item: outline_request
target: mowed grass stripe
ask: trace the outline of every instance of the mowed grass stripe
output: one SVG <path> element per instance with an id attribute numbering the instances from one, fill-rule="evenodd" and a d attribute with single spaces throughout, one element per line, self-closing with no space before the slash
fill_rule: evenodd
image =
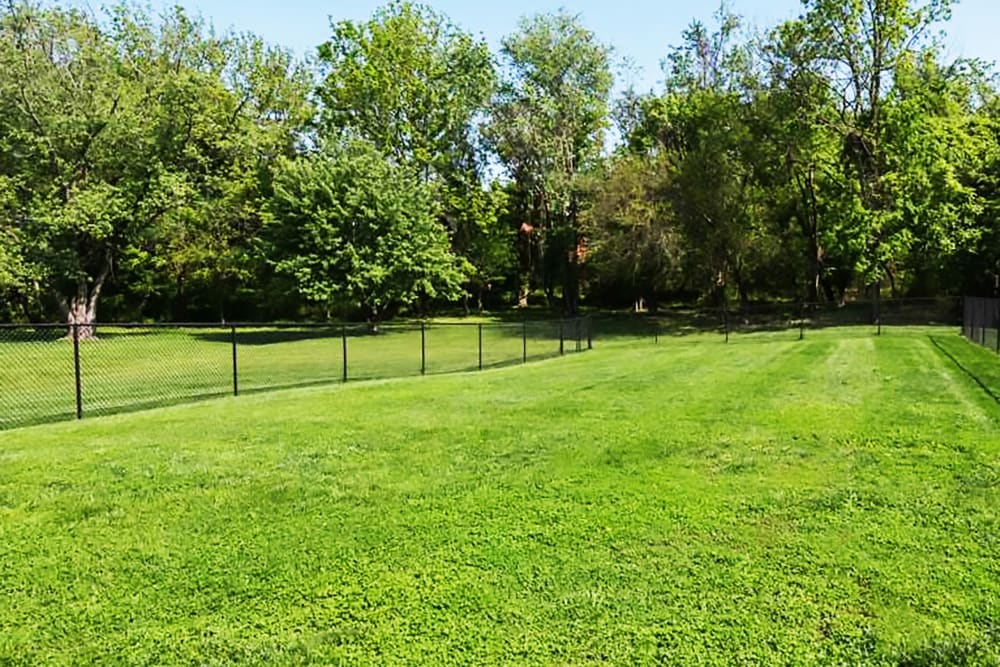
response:
<path id="1" fill-rule="evenodd" d="M 997 532 L 997 409 L 922 335 L 840 340 L 831 332 L 816 332 L 800 342 L 747 337 L 739 345 L 678 341 L 645 348 L 596 349 L 594 354 L 475 374 L 290 391 L 0 434 L 0 582 L 8 594 L 0 605 L 0 658 L 14 664 L 108 662 L 172 664 L 493 664 L 962 664 L 996 664 L 995 624 L 1000 596 Z M 942 330 L 936 332 L 970 369 L 987 373 L 996 360 Z"/>

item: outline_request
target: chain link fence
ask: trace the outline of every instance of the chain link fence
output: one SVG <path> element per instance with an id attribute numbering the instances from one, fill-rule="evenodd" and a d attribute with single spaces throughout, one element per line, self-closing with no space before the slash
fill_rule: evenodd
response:
<path id="1" fill-rule="evenodd" d="M 911 298 L 907 299 L 877 299 L 857 301 L 840 304 L 832 303 L 770 304 L 728 309 L 724 313 L 724 325 L 730 334 L 752 333 L 764 331 L 787 332 L 802 338 L 811 331 L 833 328 L 841 329 L 841 335 L 880 335 L 887 329 L 920 326 L 957 326 L 961 318 L 961 300 L 956 298 Z"/>
<path id="2" fill-rule="evenodd" d="M 630 342 L 645 340 L 654 341 L 667 337 L 679 338 L 697 334 L 717 334 L 723 342 L 740 340 L 803 339 L 812 331 L 836 328 L 838 337 L 880 335 L 895 328 L 926 326 L 959 326 L 962 320 L 962 300 L 955 298 L 929 298 L 925 299 L 895 299 L 856 301 L 843 304 L 803 303 L 757 303 L 721 308 L 667 308 L 654 313 L 595 317 L 595 335 L 600 339 L 614 339 Z M 745 334 L 759 334 L 751 337 Z"/>
<path id="3" fill-rule="evenodd" d="M 802 339 L 819 330 L 836 328 L 837 337 L 881 335 L 925 325 L 961 327 L 965 337 L 1000 352 L 1000 299 L 965 298 L 858 300 L 847 304 L 771 303 L 728 308 L 677 308 L 644 315 L 607 315 L 561 320 L 533 320 L 480 323 L 414 322 L 371 326 L 364 324 L 101 324 L 92 329 L 62 325 L 0 325 L 0 429 L 121 412 L 221 396 L 350 381 L 482 370 L 592 349 L 593 341 L 631 343 L 656 342 L 669 337 L 704 341 L 707 334 L 722 342 Z"/>
<path id="4" fill-rule="evenodd" d="M 972 342 L 994 350 L 1000 355 L 1000 299 L 994 298 L 969 297 L 964 300 L 962 330 L 963 336 Z"/>
<path id="5" fill-rule="evenodd" d="M 811 332 L 835 328 L 839 337 L 877 336 L 897 329 L 925 326 L 959 326 L 962 321 L 962 299 L 950 298 L 894 299 L 855 301 L 843 304 L 815 303 L 755 303 L 723 308 L 668 308 L 652 313 L 594 316 L 594 336 L 601 340 L 616 340 L 625 342 L 658 341 L 663 338 L 685 338 L 698 333 L 703 338 L 690 338 L 701 342 L 705 335 L 718 335 L 720 342 L 786 340 L 804 339 Z"/>
<path id="6" fill-rule="evenodd" d="M 134 410 L 220 396 L 347 381 L 481 370 L 590 350 L 593 333 L 589 317 L 563 320 L 498 323 L 416 323 L 379 325 L 169 324 L 100 324 L 93 327 L 58 325 L 0 325 L 0 429 Z"/>

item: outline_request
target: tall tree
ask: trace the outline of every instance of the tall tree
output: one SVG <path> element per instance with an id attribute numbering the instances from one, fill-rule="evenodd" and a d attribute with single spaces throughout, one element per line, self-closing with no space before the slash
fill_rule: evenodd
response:
<path id="1" fill-rule="evenodd" d="M 664 95 L 645 98 L 640 104 L 640 115 L 629 138 L 631 151 L 653 157 L 651 167 L 670 170 L 666 191 L 684 241 L 687 279 L 699 291 L 725 300 L 727 285 L 735 285 L 742 302 L 748 301 L 755 276 L 766 274 L 765 265 L 777 255 L 753 167 L 756 137 L 752 134 L 752 102 L 760 84 L 748 43 L 740 40 L 740 21 L 723 6 L 716 14 L 717 26 L 712 30 L 696 20 L 683 34 L 683 41 L 664 61 L 667 87 Z"/>
<path id="2" fill-rule="evenodd" d="M 954 213 L 957 207 L 972 212 L 976 204 L 957 179 L 930 176 L 925 169 L 934 164 L 956 164 L 959 157 L 954 142 L 932 140 L 925 119 L 935 115 L 934 109 L 925 109 L 915 116 L 905 110 L 899 76 L 913 69 L 914 64 L 934 58 L 935 46 L 931 30 L 950 15 L 951 0 L 873 0 L 865 3 L 846 0 L 804 0 L 805 16 L 780 28 L 784 46 L 822 82 L 833 104 L 820 120 L 838 138 L 843 170 L 854 203 L 849 213 L 859 269 L 871 284 L 889 278 L 906 257 L 919 234 L 927 232 L 926 221 L 942 219 L 953 228 L 972 219 L 968 213 Z M 935 184 L 935 196 L 923 195 L 919 214 L 909 203 L 908 182 L 926 177 Z M 912 148 L 921 144 L 923 156 L 912 155 Z"/>
<path id="3" fill-rule="evenodd" d="M 850 218 L 850 190 L 842 179 L 841 142 L 827 124 L 836 107 L 825 80 L 803 60 L 800 52 L 786 44 L 780 31 L 773 31 L 756 45 L 766 67 L 765 82 L 754 97 L 751 123 L 757 150 L 754 167 L 756 176 L 768 196 L 777 224 L 792 235 L 788 240 L 790 249 L 798 257 L 807 300 L 815 304 L 822 296 L 831 301 L 843 299 L 857 263 L 857 253 L 852 247 L 849 225 L 843 223 Z"/>
<path id="4" fill-rule="evenodd" d="M 341 21 L 333 25 L 332 39 L 319 46 L 319 58 L 324 76 L 318 91 L 322 104 L 321 131 L 324 138 L 363 138 L 398 162 L 417 166 L 427 179 L 445 177 L 477 165 L 474 119 L 485 109 L 493 90 L 495 76 L 488 46 L 448 22 L 445 17 L 428 8 L 406 2 L 392 2 L 364 22 Z"/>
<path id="5" fill-rule="evenodd" d="M 392 161 L 416 169 L 426 182 L 435 182 L 441 222 L 448 230 L 454 250 L 466 258 L 469 271 L 467 290 L 481 295 L 482 287 L 507 270 L 496 267 L 498 261 L 509 260 L 509 253 L 500 252 L 497 244 L 507 241 L 497 224 L 504 199 L 494 196 L 484 185 L 486 162 L 476 124 L 486 110 L 496 82 L 491 54 L 486 42 L 463 31 L 429 8 L 407 2 L 392 2 L 363 22 L 340 21 L 333 26 L 333 37 L 318 48 L 324 77 L 318 91 L 322 105 L 321 139 L 329 143 L 360 138 L 370 142 Z"/>
<path id="6" fill-rule="evenodd" d="M 582 198 L 580 178 L 601 156 L 607 123 L 612 79 L 609 60 L 610 50 L 574 16 L 561 12 L 549 15 L 540 15 L 522 21 L 518 32 L 504 39 L 501 51 L 507 71 L 498 91 L 486 132 L 518 191 L 517 202 L 525 233 L 529 234 L 537 251 L 526 256 L 541 257 L 541 282 L 551 303 L 558 282 L 562 286 L 565 310 L 573 314 L 579 306 L 579 268 L 584 240 L 579 230 Z M 525 267 L 530 271 L 540 267 Z"/>
<path id="7" fill-rule="evenodd" d="M 611 295 L 626 297 L 635 304 L 644 302 L 652 309 L 656 309 L 658 296 L 682 286 L 685 254 L 685 243 L 668 195 L 674 173 L 670 164 L 661 157 L 631 154 L 622 154 L 609 159 L 591 175 L 587 188 L 592 202 L 582 215 L 582 230 L 588 240 L 586 265 L 595 289 L 617 306 Z"/>

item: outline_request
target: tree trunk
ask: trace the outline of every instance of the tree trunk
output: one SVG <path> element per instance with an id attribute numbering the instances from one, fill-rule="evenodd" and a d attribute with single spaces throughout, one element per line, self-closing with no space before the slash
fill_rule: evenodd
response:
<path id="1" fill-rule="evenodd" d="M 76 294 L 68 300 L 61 300 L 60 306 L 69 329 L 67 333 L 69 337 L 77 336 L 81 340 L 96 338 L 97 307 L 100 295 L 111 270 L 110 258 L 106 258 L 104 267 L 91 285 L 86 279 L 78 279 Z"/>
<path id="2" fill-rule="evenodd" d="M 568 260 L 566 283 L 564 294 L 564 305 L 567 316 L 574 317 L 578 314 L 579 304 L 579 261 L 575 247 L 570 253 Z"/>
<path id="3" fill-rule="evenodd" d="M 78 288 L 77 294 L 71 298 L 65 307 L 66 322 L 69 327 L 68 337 L 76 337 L 82 340 L 95 338 L 96 334 L 96 317 L 97 295 L 92 291 L 88 293 L 86 282 L 82 282 Z"/>
<path id="4" fill-rule="evenodd" d="M 809 298 L 814 303 L 819 301 L 820 287 L 822 275 L 822 251 L 819 241 L 819 214 L 815 183 L 815 167 L 811 166 L 808 179 L 809 207 L 809 248 L 812 264 L 812 274 L 809 289 Z"/>
<path id="5" fill-rule="evenodd" d="M 67 335 L 70 337 L 77 336 L 80 340 L 96 338 L 97 306 L 101 292 L 111 271 L 111 257 L 106 254 L 103 267 L 91 284 L 85 277 L 78 280 L 76 294 L 68 300 L 61 300 L 60 305 L 65 320 L 69 328 Z"/>
<path id="6" fill-rule="evenodd" d="M 894 272 L 891 264 L 887 264 L 884 266 L 886 275 L 890 283 L 891 295 L 893 299 L 899 298 L 899 293 L 895 276 Z"/>
<path id="7" fill-rule="evenodd" d="M 570 203 L 568 221 L 572 244 L 567 253 L 567 262 L 566 283 L 564 290 L 565 309 L 570 317 L 575 317 L 579 310 L 579 297 L 580 287 L 579 283 L 580 265 L 580 253 L 581 241 L 578 226 L 578 204 L 573 197 Z"/>
<path id="8" fill-rule="evenodd" d="M 799 191 L 801 211 L 800 225 L 807 242 L 807 248 L 809 271 L 809 281 L 807 285 L 807 300 L 812 303 L 819 303 L 822 286 L 823 253 L 819 241 L 819 210 L 816 192 L 815 177 L 816 165 L 810 165 L 804 180 L 797 172 L 793 176 Z"/>
<path id="9" fill-rule="evenodd" d="M 173 306 L 173 313 L 174 321 L 181 322 L 187 321 L 187 298 L 185 276 L 182 271 L 176 276 L 174 301 Z"/>

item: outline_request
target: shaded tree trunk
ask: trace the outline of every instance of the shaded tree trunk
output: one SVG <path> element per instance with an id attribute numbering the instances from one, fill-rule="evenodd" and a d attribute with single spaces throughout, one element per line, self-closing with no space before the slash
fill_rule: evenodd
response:
<path id="1" fill-rule="evenodd" d="M 579 259 L 575 250 L 572 250 L 568 259 L 566 282 L 564 293 L 564 305 L 567 315 L 572 317 L 577 315 L 579 311 Z"/>
<path id="2" fill-rule="evenodd" d="M 76 293 L 68 299 L 61 300 L 60 304 L 66 324 L 70 327 L 67 333 L 71 337 L 75 335 L 80 339 L 90 339 L 96 337 L 97 307 L 100 295 L 110 273 L 111 266 L 110 258 L 106 258 L 103 268 L 91 285 L 86 279 L 78 279 Z"/>

